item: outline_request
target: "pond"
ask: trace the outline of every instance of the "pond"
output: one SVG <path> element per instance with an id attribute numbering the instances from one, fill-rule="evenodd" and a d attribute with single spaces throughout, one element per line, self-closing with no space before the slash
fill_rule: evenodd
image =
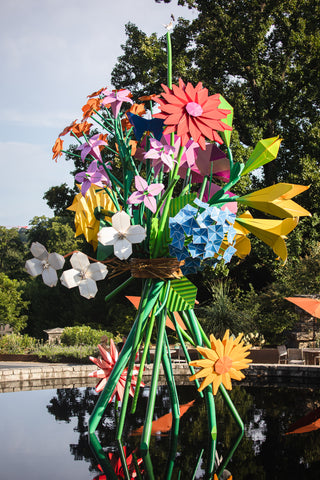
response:
<path id="1" fill-rule="evenodd" d="M 0 423 L 1 427 L 0 478 L 4 480 L 54 480 L 63 479 L 92 480 L 99 475 L 97 463 L 87 443 L 87 422 L 97 400 L 97 395 L 92 387 L 66 389 L 26 391 L 0 394 Z M 320 479 L 320 429 L 306 433 L 285 435 L 290 425 L 309 412 L 320 407 L 320 386 L 250 386 L 234 387 L 231 397 L 245 424 L 245 435 L 228 466 L 234 480 L 264 479 L 299 480 Z M 204 401 L 199 398 L 195 389 L 190 385 L 177 387 L 181 406 L 195 400 L 181 418 L 178 450 L 172 479 L 176 479 L 180 468 L 182 480 L 190 480 L 202 448 L 206 447 L 207 437 Z M 219 393 L 216 398 L 218 425 L 218 454 L 224 456 L 237 434 L 237 428 Z M 143 425 L 149 390 L 146 386 L 141 393 L 136 414 L 130 418 L 125 432 L 126 444 L 129 452 L 139 445 L 138 428 Z M 156 478 L 161 480 L 169 443 L 169 435 L 158 430 L 151 440 L 151 454 Z M 98 430 L 99 441 L 110 452 L 116 450 L 114 440 L 116 424 L 114 413 L 114 402 L 108 406 Z M 169 413 L 169 397 L 165 386 L 159 386 L 155 412 L 157 419 Z M 202 478 L 203 472 L 200 461 L 196 479 Z M 201 460 L 205 462 L 205 452 Z"/>

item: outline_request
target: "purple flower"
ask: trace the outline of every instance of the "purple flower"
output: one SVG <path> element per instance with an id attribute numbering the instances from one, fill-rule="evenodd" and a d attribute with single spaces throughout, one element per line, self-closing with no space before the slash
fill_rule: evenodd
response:
<path id="1" fill-rule="evenodd" d="M 86 172 L 81 172 L 75 175 L 75 180 L 82 184 L 81 191 L 82 195 L 84 196 L 92 184 L 102 188 L 107 186 L 111 186 L 111 182 L 106 173 L 103 166 L 98 166 L 98 161 L 96 160 L 91 162 Z M 107 169 L 111 169 L 111 165 L 106 165 Z"/>
<path id="2" fill-rule="evenodd" d="M 144 159 L 151 159 L 153 168 L 154 168 L 154 173 L 157 177 L 163 165 L 165 173 L 172 170 L 174 165 L 173 155 L 175 154 L 176 148 L 170 145 L 165 145 L 159 141 L 151 137 L 150 142 L 151 147 L 149 151 L 144 154 Z"/>
<path id="3" fill-rule="evenodd" d="M 77 150 L 81 150 L 81 158 L 84 163 L 84 161 L 87 155 L 91 154 L 93 157 L 102 162 L 100 147 L 102 145 L 107 145 L 107 142 L 99 138 L 101 134 L 96 134 L 89 139 L 88 142 L 83 144 L 77 148 Z"/>
<path id="4" fill-rule="evenodd" d="M 148 185 L 145 179 L 137 175 L 135 178 L 135 187 L 137 191 L 131 194 L 127 202 L 130 204 L 138 204 L 143 202 L 148 209 L 155 213 L 156 209 L 156 200 L 154 197 L 158 195 L 164 188 L 164 184 L 154 184 Z"/>
<path id="5" fill-rule="evenodd" d="M 129 96 L 130 92 L 128 89 L 109 91 L 106 89 L 101 92 L 105 96 L 102 101 L 102 104 L 106 106 L 106 105 L 111 104 L 111 108 L 114 116 L 116 118 L 119 114 L 122 103 L 127 102 L 133 104 L 133 102 Z"/>

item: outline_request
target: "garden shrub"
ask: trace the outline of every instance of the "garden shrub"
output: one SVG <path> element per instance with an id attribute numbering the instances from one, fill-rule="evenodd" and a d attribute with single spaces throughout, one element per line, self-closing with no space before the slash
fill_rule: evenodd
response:
<path id="1" fill-rule="evenodd" d="M 36 338 L 30 337 L 26 334 L 23 335 L 14 333 L 10 335 L 4 335 L 0 340 L 0 353 L 5 354 L 27 354 L 33 352 L 36 348 L 39 342 Z"/>
<path id="2" fill-rule="evenodd" d="M 113 334 L 109 332 L 102 330 L 97 330 L 85 325 L 81 325 L 83 326 L 66 327 L 63 332 L 61 336 L 61 343 L 66 346 L 89 345 L 95 345 L 95 346 L 101 342 L 101 338 L 105 336 L 109 339 L 113 338 Z"/>

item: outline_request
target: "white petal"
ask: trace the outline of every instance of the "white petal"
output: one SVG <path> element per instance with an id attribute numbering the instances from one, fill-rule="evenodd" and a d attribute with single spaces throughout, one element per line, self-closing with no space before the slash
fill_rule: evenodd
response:
<path id="1" fill-rule="evenodd" d="M 65 261 L 64 257 L 61 255 L 57 253 L 50 253 L 48 256 L 48 263 L 56 270 L 62 269 L 64 265 Z"/>
<path id="2" fill-rule="evenodd" d="M 98 261 L 97 263 L 91 263 L 87 270 L 86 271 L 86 278 L 91 278 L 96 281 L 103 280 L 106 276 L 108 272 L 107 267 Z"/>
<path id="3" fill-rule="evenodd" d="M 142 242 L 145 238 L 146 237 L 146 233 L 145 229 L 141 226 L 139 225 L 132 225 L 128 230 L 126 236 L 127 240 L 131 242 L 132 243 L 138 243 Z"/>
<path id="4" fill-rule="evenodd" d="M 80 295 L 88 299 L 95 297 L 96 294 L 98 290 L 97 287 L 96 282 L 90 278 L 85 278 L 87 279 L 82 280 L 79 285 L 79 289 Z"/>
<path id="5" fill-rule="evenodd" d="M 80 271 L 85 271 L 90 264 L 87 255 L 81 252 L 77 252 L 73 254 L 70 260 L 70 262 L 73 268 L 78 270 Z"/>
<path id="6" fill-rule="evenodd" d="M 121 260 L 125 260 L 126 259 L 132 254 L 132 247 L 131 243 L 128 240 L 124 239 L 120 239 L 122 240 L 118 240 L 114 246 L 114 252 L 115 256 Z"/>
<path id="7" fill-rule="evenodd" d="M 43 281 L 47 286 L 52 287 L 56 286 L 58 279 L 57 273 L 55 269 L 49 266 L 49 267 L 44 269 L 42 273 L 42 277 Z"/>
<path id="8" fill-rule="evenodd" d="M 114 245 L 116 242 L 118 238 L 118 232 L 115 228 L 111 227 L 103 227 L 98 233 L 97 237 L 99 242 L 104 246 L 109 245 Z"/>
<path id="9" fill-rule="evenodd" d="M 41 260 L 34 258 L 33 259 L 27 260 L 25 264 L 25 268 L 28 273 L 32 276 L 34 277 L 42 273 L 43 269 L 43 264 Z"/>
<path id="10" fill-rule="evenodd" d="M 82 279 L 82 278 L 79 271 L 74 269 L 69 269 L 71 270 L 64 271 L 60 278 L 61 284 L 68 288 L 73 288 L 79 285 Z"/>
<path id="11" fill-rule="evenodd" d="M 33 242 L 31 245 L 30 250 L 34 257 L 39 258 L 37 259 L 43 260 L 47 259 L 48 255 L 48 253 L 46 249 L 43 245 L 38 242 Z"/>
<path id="12" fill-rule="evenodd" d="M 126 212 L 122 211 L 121 212 L 117 212 L 112 218 L 112 225 L 118 232 L 125 233 L 128 229 L 130 226 L 130 217 Z"/>

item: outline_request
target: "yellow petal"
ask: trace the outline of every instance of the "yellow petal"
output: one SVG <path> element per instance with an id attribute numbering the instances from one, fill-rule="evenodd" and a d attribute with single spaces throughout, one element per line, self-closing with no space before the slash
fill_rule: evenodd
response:
<path id="1" fill-rule="evenodd" d="M 287 258 L 287 249 L 284 241 L 285 235 L 293 230 L 298 223 L 298 218 L 287 218 L 283 220 L 255 219 L 243 219 L 238 218 L 238 222 L 246 228 L 258 238 L 271 247 L 276 254 L 285 262 Z"/>
<path id="2" fill-rule="evenodd" d="M 213 396 L 214 394 L 215 396 L 221 383 L 222 377 L 221 375 L 217 375 L 214 379 L 212 383 Z"/>

